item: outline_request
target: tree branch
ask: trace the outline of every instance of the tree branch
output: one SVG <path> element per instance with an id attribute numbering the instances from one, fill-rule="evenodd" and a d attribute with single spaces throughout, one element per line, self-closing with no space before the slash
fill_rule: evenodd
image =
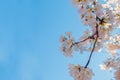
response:
<path id="1" fill-rule="evenodd" d="M 95 32 L 96 36 L 95 41 L 93 45 L 93 47 L 88 60 L 85 66 L 86 69 L 89 64 L 93 53 L 95 48 L 96 42 L 97 44 L 98 34 L 98 24 L 96 24 L 96 34 Z"/>
<path id="2" fill-rule="evenodd" d="M 95 39 L 94 36 L 96 34 L 91 35 L 93 36 L 89 36 L 83 40 L 78 42 L 73 43 L 71 46 L 71 47 L 75 45 L 76 44 L 78 44 L 86 41 L 90 39 Z"/>

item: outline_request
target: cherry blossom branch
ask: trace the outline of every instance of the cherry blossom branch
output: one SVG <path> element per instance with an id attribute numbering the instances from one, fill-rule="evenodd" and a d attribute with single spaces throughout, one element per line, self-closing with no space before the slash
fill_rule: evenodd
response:
<path id="1" fill-rule="evenodd" d="M 96 30 L 96 33 L 91 36 L 89 36 L 83 40 L 78 42 L 76 42 L 71 45 L 71 47 L 74 46 L 75 44 L 79 44 L 79 43 L 84 42 L 90 39 L 96 39 L 94 37 L 96 34 L 99 34 L 97 33 L 98 30 Z M 96 20 L 99 20 L 100 21 L 100 23 L 102 23 L 105 22 L 103 18 L 101 19 L 97 15 Z M 97 24 L 98 25 L 98 24 Z M 98 27 L 98 26 L 97 27 Z"/>
<path id="2" fill-rule="evenodd" d="M 88 36 L 88 37 L 81 41 L 73 43 L 73 45 L 78 44 L 82 42 L 84 42 L 88 40 L 89 39 L 93 39 L 93 36 Z"/>
<path id="3" fill-rule="evenodd" d="M 95 39 L 94 36 L 96 34 L 91 35 L 93 36 L 89 36 L 83 40 L 78 42 L 73 43 L 71 46 L 71 47 L 75 45 L 76 44 L 78 44 L 86 41 L 90 39 Z"/>
<path id="4" fill-rule="evenodd" d="M 95 36 L 96 34 L 95 43 L 94 41 L 93 47 L 88 60 L 85 66 L 86 69 L 89 64 L 93 53 L 95 48 L 95 46 L 97 42 L 98 36 L 99 38 L 98 29 L 98 24 L 96 24 L 96 31 Z M 104 22 L 104 20 L 99 18 L 100 17 L 95 17 L 97 18 L 95 19 L 100 21 L 100 23 Z"/>
<path id="5" fill-rule="evenodd" d="M 78 42 L 72 43 L 71 47 L 72 47 L 76 44 L 78 44 L 86 41 L 90 39 L 91 39 L 95 40 L 93 46 L 93 47 L 90 54 L 89 58 L 84 68 L 88 68 L 87 67 L 89 64 L 90 63 L 93 52 L 94 52 L 97 41 L 97 40 L 99 36 L 98 29 L 98 25 L 96 22 L 96 31 L 93 35 L 89 36 L 83 40 Z M 101 22 L 98 24 L 104 23 L 106 23 L 103 18 L 101 20 L 97 15 L 96 20 L 99 20 Z"/>
<path id="6" fill-rule="evenodd" d="M 92 55 L 94 51 L 97 40 L 99 35 L 98 34 L 98 24 L 96 24 L 96 34 L 95 32 L 96 36 L 95 41 L 93 45 L 93 47 L 88 60 L 85 66 L 86 69 L 89 64 L 92 56 Z"/>

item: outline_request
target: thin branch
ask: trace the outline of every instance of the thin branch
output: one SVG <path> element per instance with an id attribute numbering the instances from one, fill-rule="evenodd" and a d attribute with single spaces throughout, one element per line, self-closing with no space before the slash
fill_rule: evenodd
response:
<path id="1" fill-rule="evenodd" d="M 89 39 L 90 39 L 90 36 L 81 41 L 73 43 L 73 45 L 78 44 L 82 42 L 84 42 Z"/>
<path id="2" fill-rule="evenodd" d="M 93 45 L 93 47 L 88 60 L 85 66 L 86 69 L 89 64 L 93 53 L 97 42 L 98 36 L 98 23 L 96 26 L 96 34 L 95 32 L 96 36 L 95 41 Z"/>
<path id="3" fill-rule="evenodd" d="M 96 34 L 91 35 L 93 36 L 89 36 L 83 40 L 78 42 L 73 43 L 71 46 L 71 47 L 75 45 L 76 44 L 78 44 L 86 41 L 90 39 L 95 39 L 94 36 Z"/>
<path id="4" fill-rule="evenodd" d="M 92 55 L 94 51 L 97 40 L 97 39 L 96 37 L 94 44 L 91 52 L 87 63 L 85 66 L 86 69 L 89 64 L 92 56 Z"/>

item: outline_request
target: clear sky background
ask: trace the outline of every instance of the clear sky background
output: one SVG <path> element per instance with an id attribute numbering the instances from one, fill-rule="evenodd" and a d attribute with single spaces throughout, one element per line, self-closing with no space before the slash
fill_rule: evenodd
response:
<path id="1" fill-rule="evenodd" d="M 77 40 L 82 35 L 85 29 L 85 26 L 81 24 L 81 22 L 76 8 L 72 6 L 70 0 L 0 0 L 0 80 L 73 80 L 69 73 L 68 66 L 69 63 L 85 65 L 87 61 L 89 54 L 90 53 L 84 53 L 83 55 L 79 54 L 79 52 L 75 54 L 72 58 L 66 58 L 66 57 L 62 55 L 62 53 L 59 48 L 60 46 L 59 39 L 61 35 L 68 31 L 71 31 Z M 100 71 L 99 67 L 98 65 L 104 61 L 107 54 L 104 51 L 100 53 L 95 53 L 92 58 L 92 60 L 89 66 L 89 67 L 93 69 L 94 73 L 96 73 L 94 78 L 92 79 L 95 80 L 107 80 L 111 77 L 110 73 L 109 73 L 105 71 Z"/>

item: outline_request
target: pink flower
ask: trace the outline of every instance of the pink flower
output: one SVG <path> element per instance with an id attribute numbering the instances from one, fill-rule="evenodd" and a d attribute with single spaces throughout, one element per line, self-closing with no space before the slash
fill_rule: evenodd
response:
<path id="1" fill-rule="evenodd" d="M 85 10 L 84 5 L 81 5 L 79 8 L 79 12 L 81 15 L 85 13 L 86 12 L 86 8 Z"/>
<path id="2" fill-rule="evenodd" d="M 116 69 L 117 67 L 118 66 L 116 61 L 114 60 L 116 59 L 108 58 L 107 61 L 104 62 L 104 64 L 101 64 L 99 65 L 102 70 L 107 70 Z"/>
<path id="3" fill-rule="evenodd" d="M 79 65 L 75 66 L 72 64 L 70 64 L 69 67 L 71 76 L 76 80 L 92 80 L 92 76 L 94 75 L 91 69 L 87 68 L 83 68 L 85 67 Z"/>
<path id="4" fill-rule="evenodd" d="M 62 36 L 60 40 L 61 44 L 61 50 L 65 56 L 71 57 L 73 53 L 73 49 L 72 45 L 74 40 L 73 41 L 72 34 L 69 32 L 67 32 L 65 36 Z"/>

